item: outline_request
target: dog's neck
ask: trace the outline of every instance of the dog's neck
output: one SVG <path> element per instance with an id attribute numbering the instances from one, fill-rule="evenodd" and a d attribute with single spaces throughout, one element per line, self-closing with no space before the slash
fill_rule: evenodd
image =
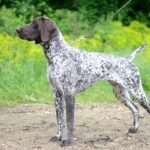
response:
<path id="1" fill-rule="evenodd" d="M 57 32 L 50 41 L 43 43 L 42 44 L 42 45 L 44 49 L 44 53 L 47 59 L 48 59 L 48 63 L 52 63 L 53 59 L 52 61 L 53 57 L 54 57 L 59 54 L 64 52 L 65 48 L 67 45 L 62 34 L 58 29 Z"/>

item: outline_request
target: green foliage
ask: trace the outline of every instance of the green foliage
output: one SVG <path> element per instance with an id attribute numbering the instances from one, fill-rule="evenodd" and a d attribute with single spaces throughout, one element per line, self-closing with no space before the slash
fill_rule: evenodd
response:
<path id="1" fill-rule="evenodd" d="M 70 34 L 76 36 L 82 34 L 87 33 L 90 27 L 88 21 L 83 20 L 82 16 L 81 16 L 75 11 L 70 11 L 66 9 L 56 10 L 55 11 L 49 8 L 48 10 L 48 14 L 47 15 L 58 24 L 59 28 L 66 34 Z M 26 18 L 28 18 L 32 19 L 33 16 L 35 16 L 41 15 L 39 10 L 38 12 L 37 9 L 33 9 L 32 15 L 31 15 L 29 10 L 30 8 L 25 7 L 25 8 L 20 10 L 23 12 L 17 12 L 21 15 L 16 15 L 15 10 L 16 9 L 8 9 L 4 7 L 0 9 L 0 33 L 4 32 L 14 36 L 16 31 L 16 28 L 22 25 L 27 21 Z M 29 16 L 28 14 L 29 12 Z M 93 32 L 92 30 L 91 32 Z M 26 15 L 23 15 L 24 14 Z"/>
<path id="2" fill-rule="evenodd" d="M 40 48 L 32 43 L 30 43 L 20 40 L 21 39 L 11 37 L 5 34 L 6 35 L 0 35 L 0 43 L 2 43 L 0 49 L 0 75 L 1 79 L 0 86 L 0 99 L 4 100 L 8 100 L 9 99 L 15 103 L 17 101 L 21 101 L 25 102 L 29 101 L 34 102 L 39 101 L 45 98 L 46 99 L 50 99 L 48 98 L 52 95 L 48 94 L 49 93 L 49 89 L 47 81 L 44 77 L 45 77 L 46 67 L 45 60 L 42 52 Z"/>
<path id="3" fill-rule="evenodd" d="M 78 13 L 75 11 L 70 11 L 66 9 L 64 9 L 58 10 L 60 9 L 56 10 L 52 13 L 49 13 L 48 16 L 54 20 L 62 31 L 66 34 L 69 35 L 67 34 L 73 35 L 75 36 L 80 35 L 84 33 L 89 32 L 88 29 L 89 31 L 89 25 L 88 21 L 84 20 L 82 16 Z"/>
<path id="4" fill-rule="evenodd" d="M 37 1 L 29 0 L 0 0 L 0 7 L 6 6 L 4 7 L 8 8 L 12 8 L 15 9 L 15 12 L 17 16 L 22 16 L 24 17 L 26 21 L 28 21 L 33 17 L 39 15 L 49 15 L 49 12 L 53 11 L 57 9 L 64 9 L 71 10 L 75 11 L 92 25 L 99 21 L 100 18 L 105 18 L 103 19 L 107 20 L 107 18 L 111 16 L 112 17 L 115 12 L 119 9 L 126 3 L 129 1 L 129 4 L 124 8 L 116 15 L 114 19 L 121 21 L 126 25 L 130 24 L 131 21 L 135 20 L 135 19 L 140 21 L 145 22 L 149 25 L 150 25 L 150 17 L 149 13 L 150 7 L 150 0 L 141 0 L 143 1 L 137 0 L 93 0 L 89 1 L 85 0 L 45 0 L 35 0 Z"/>
<path id="5" fill-rule="evenodd" d="M 125 4 L 129 0 L 94 0 L 90 1 L 84 0 L 35 0 L 37 1 L 29 0 L 0 0 L 0 67 L 0 104 L 4 104 L 28 102 L 49 102 L 49 99 L 52 99 L 52 92 L 51 92 L 45 75 L 46 69 L 46 61 L 43 55 L 41 48 L 31 42 L 26 42 L 14 37 L 16 28 L 21 25 L 32 20 L 33 17 L 41 15 L 46 15 L 55 21 L 61 30 L 65 35 L 66 40 L 74 46 L 85 49 L 89 51 L 103 52 L 125 56 L 128 56 L 133 50 L 144 42 L 149 43 L 150 39 L 150 29 L 144 24 L 150 25 L 150 17 L 149 13 L 150 7 L 150 0 L 141 0 L 143 1 L 135 0 L 131 1 L 128 6 L 123 9 L 113 18 L 113 16 L 117 10 Z M 88 101 L 96 101 L 100 100 L 113 101 L 114 99 L 111 88 L 105 83 L 98 83 L 78 96 L 79 101 L 85 100 Z M 144 87 L 147 91 L 150 91 L 150 77 L 149 79 L 150 71 L 150 46 L 148 45 L 144 52 L 136 58 L 135 63 L 139 66 L 142 76 Z M 145 23 L 145 24 L 134 21 L 135 19 Z M 122 24 L 129 25 L 124 27 Z"/>
<path id="6" fill-rule="evenodd" d="M 37 102 L 43 102 L 48 103 L 52 97 L 52 93 L 49 86 L 46 76 L 46 61 L 41 46 L 36 45 L 32 42 L 23 41 L 18 38 L 10 36 L 7 34 L 1 34 L 0 37 L 0 80 L 1 78 L 0 87 L 0 103 L 6 104 L 7 103 Z M 144 42 L 150 42 L 150 29 L 144 25 L 134 20 L 128 27 L 123 26 L 120 22 L 106 22 L 102 24 L 97 24 L 94 30 L 95 34 L 91 36 L 84 36 L 72 37 L 65 34 L 65 38 L 71 45 L 85 49 L 89 51 L 104 52 L 118 55 L 127 56 L 137 47 Z M 99 82 L 78 96 L 78 100 L 84 102 L 85 100 L 89 102 L 94 101 L 101 101 L 113 102 L 114 98 L 111 87 L 107 85 L 109 84 Z M 144 85 L 144 88 L 148 91 L 150 91 L 150 77 L 149 79 L 150 71 L 150 46 L 148 45 L 143 53 L 139 54 L 136 59 L 136 63 L 139 67 Z"/>
<path id="7" fill-rule="evenodd" d="M 15 35 L 15 33 L 17 26 L 23 24 L 24 22 L 22 17 L 17 17 L 15 13 L 15 10 L 13 9 L 6 9 L 4 6 L 2 9 L 1 7 L 0 14 L 0 32 L 5 32 L 12 35 Z"/>
<path id="8" fill-rule="evenodd" d="M 39 0 L 35 1 L 31 0 L 21 1 L 17 0 L 14 5 L 15 11 L 17 16 L 23 16 L 26 21 L 28 21 L 32 19 L 32 18 L 36 16 L 47 15 L 50 11 L 51 13 L 51 7 L 47 4 L 48 0 L 47 1 Z"/>
<path id="9" fill-rule="evenodd" d="M 100 20 L 100 18 L 104 17 L 105 18 L 106 18 L 108 14 L 114 12 L 116 9 L 117 11 L 117 5 L 118 7 L 117 3 L 118 3 L 117 1 L 109 0 L 94 0 L 90 1 L 84 0 L 76 0 L 76 6 L 82 15 L 89 20 L 90 20 L 91 23 L 94 23 Z"/>
<path id="10" fill-rule="evenodd" d="M 0 43 L 2 43 L 0 47 L 0 76 L 1 80 L 0 85 L 0 105 L 10 105 L 20 103 L 24 103 L 33 102 L 31 103 L 42 102 L 47 103 L 51 102 L 52 96 L 51 87 L 50 89 L 45 73 L 46 75 L 46 62 L 42 49 L 38 46 L 31 42 L 27 42 L 15 37 L 15 38 L 10 36 L 6 34 L 1 34 L 0 37 Z M 100 98 L 98 97 L 103 97 L 106 101 L 110 102 L 114 101 L 114 99 L 111 92 L 111 88 L 107 88 L 107 84 L 103 84 L 101 85 L 100 83 L 91 88 L 86 92 L 85 92 L 78 96 L 78 100 L 80 101 L 87 100 L 87 102 L 90 102 L 91 100 L 96 101 Z M 94 90 L 98 90 L 97 86 L 100 86 L 102 90 L 98 93 Z M 110 93 L 105 96 L 105 92 L 109 92 Z M 104 101 L 103 99 L 99 101 Z M 89 92 L 91 91 L 91 95 Z"/>

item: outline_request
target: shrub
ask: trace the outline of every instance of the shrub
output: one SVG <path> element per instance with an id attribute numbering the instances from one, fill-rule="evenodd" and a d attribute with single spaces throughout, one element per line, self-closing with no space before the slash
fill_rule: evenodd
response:
<path id="1" fill-rule="evenodd" d="M 7 34 L 1 34 L 0 37 L 0 80 L 1 78 L 0 87 L 0 99 L 6 100 L 8 99 L 27 102 L 27 101 L 38 102 L 43 101 L 43 99 L 47 99 L 43 102 L 48 102 L 52 95 L 49 89 L 48 82 L 45 75 L 46 69 L 46 61 L 44 57 L 43 53 L 40 47 L 32 42 L 23 41 L 16 37 L 13 37 Z M 119 22 L 107 22 L 102 24 L 98 24 L 94 30 L 95 33 L 91 36 L 85 36 L 81 35 L 77 37 L 72 37 L 69 35 L 65 35 L 65 39 L 72 45 L 89 51 L 93 51 L 102 52 L 125 56 L 128 56 L 133 50 L 144 42 L 150 42 L 150 29 L 144 25 L 138 22 L 134 21 L 129 27 L 125 27 Z M 144 86 L 147 91 L 150 91 L 150 77 L 149 79 L 150 71 L 150 46 L 148 45 L 144 51 L 144 52 L 138 55 L 135 60 L 136 64 L 138 65 L 140 70 Z M 93 88 L 92 88 L 85 93 L 83 93 L 79 99 L 99 99 L 103 98 L 103 96 L 108 94 L 111 90 L 106 90 L 108 86 L 104 84 L 104 92 L 102 91 L 98 96 L 97 87 L 102 85 L 97 84 L 99 85 Z M 94 94 L 90 95 L 87 93 L 91 90 Z M 110 97 L 110 99 L 114 99 L 114 97 Z M 108 96 L 106 99 L 109 100 Z"/>
<path id="2" fill-rule="evenodd" d="M 81 15 L 80 16 L 78 12 L 74 11 L 70 11 L 66 9 L 64 9 L 58 10 L 60 9 L 53 11 L 53 13 L 49 12 L 48 15 L 51 18 L 56 22 L 61 30 L 62 31 L 66 34 L 74 35 L 75 36 L 88 32 L 89 27 L 89 23 L 85 20 L 84 21 Z"/>
<path id="3" fill-rule="evenodd" d="M 17 17 L 15 13 L 15 10 L 13 9 L 6 9 L 4 6 L 2 9 L 1 7 L 0 13 L 0 17 L 1 15 L 0 20 L 0 32 L 4 32 L 12 35 L 15 35 L 16 29 L 18 26 L 24 24 L 24 21 L 22 17 Z"/>

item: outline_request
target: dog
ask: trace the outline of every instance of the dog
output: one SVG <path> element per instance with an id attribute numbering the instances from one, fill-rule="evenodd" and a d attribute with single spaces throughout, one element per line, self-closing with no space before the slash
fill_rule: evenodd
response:
<path id="1" fill-rule="evenodd" d="M 84 90 L 98 80 L 106 80 L 112 85 L 115 95 L 131 110 L 133 117 L 133 123 L 132 127 L 128 130 L 131 134 L 137 132 L 139 125 L 139 111 L 137 106 L 133 100 L 137 100 L 150 114 L 150 103 L 147 98 L 143 89 L 139 71 L 137 67 L 131 62 L 135 58 L 136 54 L 144 49 L 145 45 L 143 45 L 138 48 L 127 58 L 99 53 L 91 52 L 87 52 L 83 50 L 75 48 L 69 45 L 64 39 L 62 34 L 54 22 L 50 19 L 46 17 L 42 16 L 36 18 L 30 23 L 20 28 L 16 29 L 18 36 L 22 39 L 30 41 L 35 41 L 35 43 L 39 44 L 43 47 L 46 58 L 48 62 L 48 78 L 52 86 L 55 97 L 55 102 L 57 123 L 58 129 L 57 134 L 50 140 L 56 141 L 60 141 L 62 145 L 69 145 L 73 143 L 74 123 L 75 97 L 76 94 Z M 65 129 L 64 110 L 66 107 L 66 119 L 67 133 L 65 137 Z"/>

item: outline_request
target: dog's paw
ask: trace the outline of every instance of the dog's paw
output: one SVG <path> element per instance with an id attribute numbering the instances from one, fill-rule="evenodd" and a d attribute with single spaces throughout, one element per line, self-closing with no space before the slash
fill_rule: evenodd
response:
<path id="1" fill-rule="evenodd" d="M 128 133 L 135 133 L 139 130 L 136 128 L 131 127 L 130 129 L 129 127 Z"/>
<path id="2" fill-rule="evenodd" d="M 54 137 L 51 137 L 49 141 L 52 142 L 56 142 L 61 141 L 61 137 L 56 136 L 52 136 Z"/>
<path id="3" fill-rule="evenodd" d="M 69 146 L 73 144 L 73 140 L 62 140 L 60 145 L 63 147 L 65 146 Z"/>

